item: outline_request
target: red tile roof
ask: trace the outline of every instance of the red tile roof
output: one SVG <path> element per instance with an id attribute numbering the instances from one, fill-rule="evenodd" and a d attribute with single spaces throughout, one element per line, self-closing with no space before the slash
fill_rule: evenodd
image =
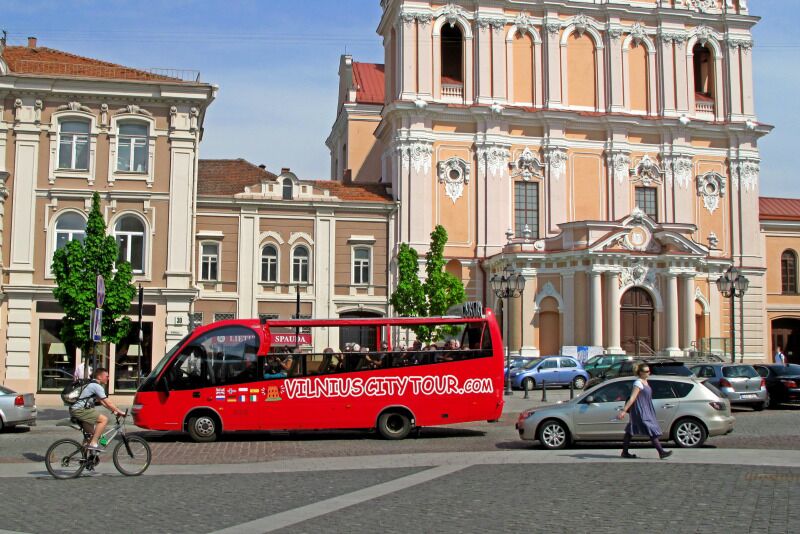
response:
<path id="1" fill-rule="evenodd" d="M 385 73 L 383 64 L 353 62 L 353 81 L 357 90 L 356 97 L 356 102 L 358 103 L 383 105 L 385 92 Z"/>
<path id="2" fill-rule="evenodd" d="M 259 184 L 263 181 L 276 181 L 278 176 L 243 159 L 200 159 L 198 169 L 198 181 L 197 192 L 198 196 L 232 196 L 244 192 L 245 187 L 251 187 Z M 326 180 L 302 180 L 301 184 L 313 184 L 315 190 L 327 190 L 330 196 L 344 201 L 392 203 L 392 199 L 383 184 L 347 184 Z"/>
<path id="3" fill-rule="evenodd" d="M 244 192 L 245 187 L 256 185 L 263 181 L 277 179 L 276 175 L 243 159 L 199 159 L 197 195 L 230 196 Z"/>
<path id="4" fill-rule="evenodd" d="M 119 79 L 141 81 L 162 81 L 180 83 L 182 79 L 165 76 L 127 67 L 104 61 L 85 57 L 46 47 L 8 46 L 3 50 L 3 57 L 11 73 L 38 75 L 75 77 L 84 78 Z"/>
<path id="5" fill-rule="evenodd" d="M 346 184 L 339 182 L 327 180 L 316 180 L 312 181 L 316 188 L 327 190 L 330 195 L 346 201 L 379 202 L 388 203 L 392 203 L 392 198 L 387 192 L 384 184 Z"/>
<path id="6" fill-rule="evenodd" d="M 800 199 L 788 198 L 764 197 L 759 197 L 759 216 L 760 220 L 777 220 L 800 221 Z"/>

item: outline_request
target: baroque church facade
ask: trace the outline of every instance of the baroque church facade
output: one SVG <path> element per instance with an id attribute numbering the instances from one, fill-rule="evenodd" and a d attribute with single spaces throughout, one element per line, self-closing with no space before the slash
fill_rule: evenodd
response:
<path id="1" fill-rule="evenodd" d="M 754 110 L 751 30 L 757 22 L 744 0 L 566 1 L 531 0 L 526 2 L 383 0 L 379 29 L 385 51 L 384 65 L 360 63 L 345 55 L 340 62 L 339 114 L 328 139 L 332 180 L 386 183 L 398 205 L 395 243 L 408 242 L 424 254 L 432 227 L 441 223 L 449 233 L 447 270 L 462 279 L 470 296 L 501 309 L 511 350 L 525 354 L 557 354 L 563 346 L 592 346 L 611 352 L 682 354 L 711 339 L 729 337 L 730 306 L 714 283 L 731 266 L 739 267 L 751 282 L 740 306 L 736 305 L 737 353 L 760 361 L 770 352 L 764 238 L 759 222 L 759 141 L 772 127 L 759 123 Z M 524 293 L 505 310 L 495 299 L 488 280 L 506 268 L 525 276 Z"/>

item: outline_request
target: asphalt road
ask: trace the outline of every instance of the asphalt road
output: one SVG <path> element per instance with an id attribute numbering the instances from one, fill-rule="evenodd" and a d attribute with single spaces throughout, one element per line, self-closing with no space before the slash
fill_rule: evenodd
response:
<path id="1" fill-rule="evenodd" d="M 361 432 L 247 433 L 226 435 L 216 444 L 194 444 L 179 434 L 141 432 L 153 446 L 154 463 L 143 477 L 129 478 L 119 476 L 107 458 L 95 476 L 59 482 L 46 475 L 42 454 L 56 438 L 78 434 L 73 430 L 55 425 L 58 413 L 45 411 L 36 428 L 0 433 L 0 530 L 20 532 L 271 532 L 432 532 L 635 532 L 688 532 L 711 531 L 744 532 L 796 532 L 800 523 L 800 509 L 791 497 L 800 491 L 800 407 L 758 412 L 735 410 L 737 421 L 734 434 L 712 439 L 700 450 L 677 450 L 669 460 L 658 461 L 654 450 L 641 445 L 638 460 L 620 460 L 618 443 L 580 445 L 565 451 L 545 451 L 518 438 L 512 424 L 521 409 L 542 404 L 538 394 L 526 401 L 516 394 L 499 424 L 480 423 L 422 430 L 418 437 L 394 443 Z M 547 392 L 550 401 L 566 398 L 567 392 Z"/>

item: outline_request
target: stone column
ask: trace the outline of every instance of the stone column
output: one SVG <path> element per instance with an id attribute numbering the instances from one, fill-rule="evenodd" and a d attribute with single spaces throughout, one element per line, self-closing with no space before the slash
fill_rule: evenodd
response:
<path id="1" fill-rule="evenodd" d="M 506 51 L 505 34 L 505 25 L 501 23 L 491 25 L 492 39 L 492 71 L 493 101 L 506 102 L 508 97 L 508 91 L 506 86 L 507 78 L 505 55 Z"/>
<path id="2" fill-rule="evenodd" d="M 546 44 L 545 49 L 546 86 L 547 90 L 545 98 L 545 107 L 557 107 L 561 105 L 561 53 L 559 40 L 560 38 L 560 21 L 557 14 L 553 14 L 552 18 L 548 18 L 543 26 L 544 30 L 542 37 Z"/>
<path id="3" fill-rule="evenodd" d="M 620 295 L 619 276 L 617 272 L 605 272 L 606 294 L 607 344 L 608 353 L 621 353 L 622 351 L 620 340 L 621 336 L 620 319 Z"/>
<path id="4" fill-rule="evenodd" d="M 257 299 L 259 262 L 256 258 L 261 255 L 257 251 L 257 243 L 259 235 L 259 219 L 257 210 L 250 208 L 242 208 L 239 220 L 238 265 L 238 287 L 237 318 L 257 317 L 258 311 Z M 318 258 L 313 253 L 314 263 L 318 263 Z"/>
<path id="5" fill-rule="evenodd" d="M 689 69 L 693 68 L 686 54 L 686 37 L 682 35 L 675 38 L 674 59 L 675 57 L 675 69 L 676 105 L 676 113 L 680 115 L 684 113 L 694 114 L 694 109 L 690 109 L 690 104 L 693 106 L 694 87 L 689 87 L 689 82 L 692 78 L 689 77 Z M 691 94 L 691 101 L 688 99 Z"/>
<path id="6" fill-rule="evenodd" d="M 675 273 L 669 272 L 665 274 L 666 287 L 665 294 L 665 321 L 666 327 L 665 346 L 664 351 L 669 355 L 680 355 L 681 351 L 679 345 L 678 317 L 680 311 L 678 305 L 678 292 L 677 277 Z"/>
<path id="7" fill-rule="evenodd" d="M 492 104 L 492 58 L 491 60 L 492 46 L 491 29 L 487 21 L 481 20 L 476 28 L 477 38 L 477 53 L 475 69 L 477 78 L 476 82 L 477 92 L 477 102 L 483 104 Z"/>
<path id="8" fill-rule="evenodd" d="M 417 90 L 419 97 L 426 100 L 430 100 L 433 94 L 432 39 L 431 25 L 429 17 L 422 17 L 418 19 L 417 36 L 417 62 L 418 84 Z"/>
<path id="9" fill-rule="evenodd" d="M 589 274 L 589 299 L 590 303 L 589 310 L 590 317 L 589 318 L 589 339 L 592 346 L 603 347 L 603 319 L 602 315 L 603 311 L 602 295 L 601 272 L 591 271 Z"/>
<path id="10" fill-rule="evenodd" d="M 399 31 L 397 32 L 400 40 L 397 47 L 400 53 L 400 68 L 398 71 L 402 79 L 398 81 L 401 89 L 400 98 L 406 100 L 414 100 L 416 97 L 417 85 L 417 61 L 416 52 L 417 30 L 415 19 L 411 18 L 403 21 L 399 24 Z"/>
<path id="11" fill-rule="evenodd" d="M 609 68 L 610 78 L 610 94 L 609 96 L 611 112 L 621 112 L 625 110 L 624 101 L 625 92 L 624 87 L 624 72 L 627 67 L 624 62 L 622 47 L 622 37 L 620 33 L 621 29 L 615 28 L 610 40 Z"/>
<path id="12" fill-rule="evenodd" d="M 683 288 L 683 350 L 693 350 L 692 344 L 696 339 L 696 330 L 694 309 L 695 299 L 694 295 L 695 293 L 694 275 L 687 275 L 682 276 Z"/>
<path id="13" fill-rule="evenodd" d="M 561 274 L 562 280 L 562 295 L 564 302 L 564 309 L 562 314 L 563 324 L 563 345 L 575 345 L 574 323 L 575 319 L 574 276 L 574 272 L 566 272 Z"/>

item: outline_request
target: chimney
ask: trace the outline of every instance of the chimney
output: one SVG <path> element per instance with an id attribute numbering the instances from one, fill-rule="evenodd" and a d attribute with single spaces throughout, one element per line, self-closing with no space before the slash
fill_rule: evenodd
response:
<path id="1" fill-rule="evenodd" d="M 281 170 L 281 174 L 285 174 L 290 172 L 290 168 L 287 167 L 283 167 Z"/>
<path id="2" fill-rule="evenodd" d="M 346 169 L 343 174 L 342 183 L 345 184 L 352 184 L 352 169 Z"/>
<path id="3" fill-rule="evenodd" d="M 264 164 L 259 164 L 258 167 L 259 168 L 262 170 L 266 170 L 266 165 Z"/>
<path id="4" fill-rule="evenodd" d="M 37 38 L 32 36 L 28 38 L 28 48 L 32 49 L 36 49 L 37 47 Z"/>

